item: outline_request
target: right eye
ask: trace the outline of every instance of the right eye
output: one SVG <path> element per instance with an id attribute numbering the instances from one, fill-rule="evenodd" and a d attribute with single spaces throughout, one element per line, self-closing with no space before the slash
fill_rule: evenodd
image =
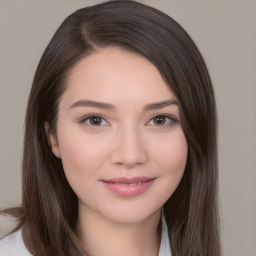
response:
<path id="1" fill-rule="evenodd" d="M 97 115 L 91 115 L 86 117 L 81 120 L 81 123 L 84 123 L 89 126 L 107 126 L 108 124 L 106 120 L 102 117 Z"/>

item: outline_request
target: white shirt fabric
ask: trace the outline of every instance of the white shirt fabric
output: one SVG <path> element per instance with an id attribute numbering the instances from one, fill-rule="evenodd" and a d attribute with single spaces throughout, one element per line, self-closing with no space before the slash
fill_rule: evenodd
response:
<path id="1" fill-rule="evenodd" d="M 160 248 L 158 256 L 172 256 L 171 251 L 169 237 L 168 232 L 168 228 L 164 217 L 162 214 L 162 232 Z"/>
<path id="2" fill-rule="evenodd" d="M 22 231 L 21 229 L 11 234 L 0 240 L 0 256 L 32 256 L 27 249 L 23 241 L 22 235 Z"/>
<path id="3" fill-rule="evenodd" d="M 0 240 L 0 256 L 32 256 L 27 249 L 23 241 L 22 235 L 22 231 L 21 229 L 17 231 Z M 167 226 L 164 218 L 163 217 L 162 226 L 162 236 L 159 253 L 158 256 L 171 256 L 171 252 L 168 234 Z"/>

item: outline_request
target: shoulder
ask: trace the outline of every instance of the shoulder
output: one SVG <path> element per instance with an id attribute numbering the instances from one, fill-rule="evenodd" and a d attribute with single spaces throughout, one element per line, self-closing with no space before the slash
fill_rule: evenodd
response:
<path id="1" fill-rule="evenodd" d="M 1 239 L 0 240 L 0 256 L 11 256 L 9 255 L 16 256 L 32 256 L 27 249 L 23 241 L 22 235 L 22 231 L 20 230 L 17 231 Z"/>

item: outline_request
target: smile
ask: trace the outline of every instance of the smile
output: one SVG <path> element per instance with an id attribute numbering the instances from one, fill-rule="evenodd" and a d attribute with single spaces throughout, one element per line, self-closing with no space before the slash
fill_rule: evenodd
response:
<path id="1" fill-rule="evenodd" d="M 147 190 L 154 182 L 156 178 L 140 177 L 128 178 L 123 177 L 119 178 L 116 178 L 108 180 L 102 180 L 102 181 L 106 188 L 117 195 L 129 197 L 130 196 L 136 196 L 141 194 Z"/>
<path id="2" fill-rule="evenodd" d="M 119 184 L 125 186 L 133 186 L 141 184 L 142 182 L 133 183 L 129 184 L 124 183 L 114 182 L 114 184 Z"/>

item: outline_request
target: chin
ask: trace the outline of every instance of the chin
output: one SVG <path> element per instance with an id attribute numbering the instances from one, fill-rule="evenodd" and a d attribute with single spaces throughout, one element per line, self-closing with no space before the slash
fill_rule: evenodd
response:
<path id="1" fill-rule="evenodd" d="M 105 216 L 104 217 L 113 222 L 120 224 L 134 225 L 135 224 L 141 224 L 146 221 L 150 219 L 152 216 L 152 218 L 157 217 L 161 210 L 161 207 L 159 210 L 159 208 L 152 211 L 146 211 L 146 209 L 142 210 L 142 209 L 117 209 L 114 211 L 109 211 L 104 213 L 100 213 Z"/>

